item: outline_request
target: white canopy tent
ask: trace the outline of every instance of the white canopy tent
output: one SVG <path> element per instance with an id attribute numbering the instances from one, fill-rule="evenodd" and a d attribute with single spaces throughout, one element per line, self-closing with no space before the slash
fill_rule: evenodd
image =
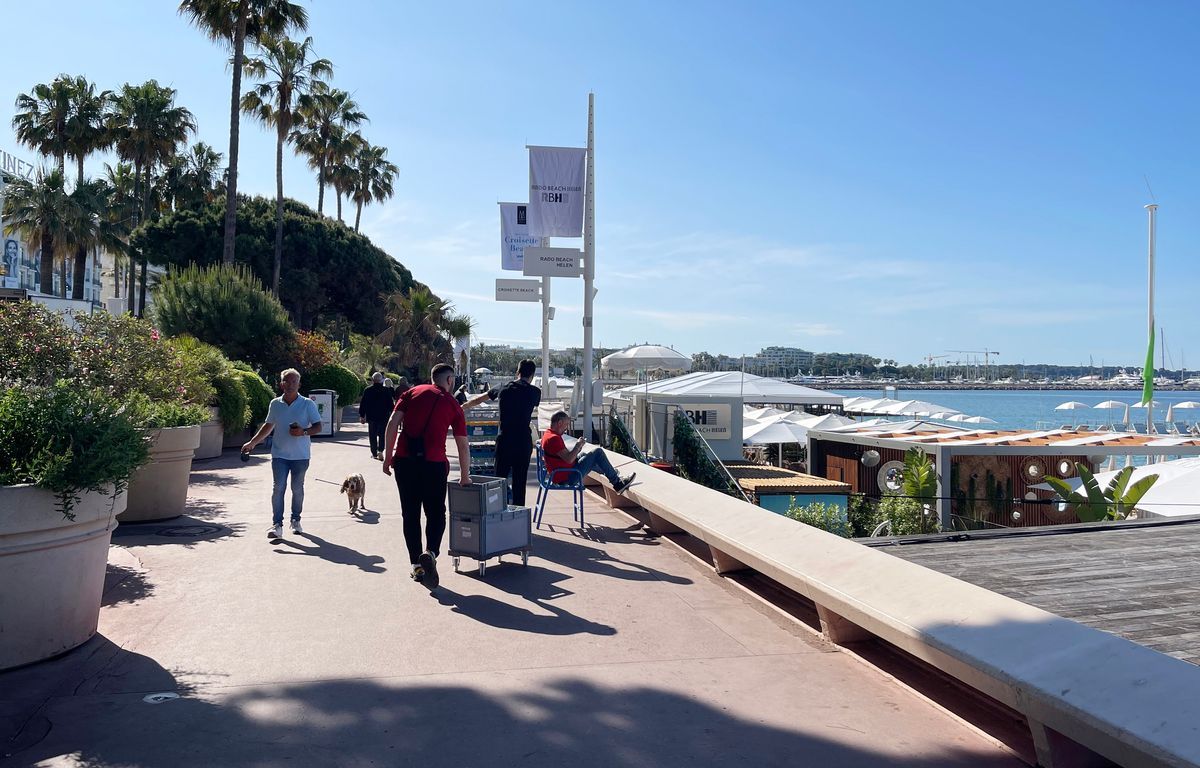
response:
<path id="1" fill-rule="evenodd" d="M 629 401 L 636 395 L 651 395 L 739 397 L 744 404 L 778 404 L 839 406 L 844 401 L 842 396 L 769 378 L 736 371 L 728 372 L 696 372 L 680 376 L 627 387 L 605 393 L 605 397 Z"/>
<path id="2" fill-rule="evenodd" d="M 951 413 L 957 413 L 957 410 L 925 401 L 917 400 L 904 400 L 902 401 L 894 401 L 889 405 L 884 405 L 874 408 L 871 412 L 876 414 L 891 415 L 930 416 L 936 413 L 944 414 Z"/>
<path id="3" fill-rule="evenodd" d="M 601 369 L 621 372 L 643 370 L 690 371 L 692 364 L 691 358 L 668 347 L 657 345 L 639 345 L 608 355 L 601 359 Z"/>

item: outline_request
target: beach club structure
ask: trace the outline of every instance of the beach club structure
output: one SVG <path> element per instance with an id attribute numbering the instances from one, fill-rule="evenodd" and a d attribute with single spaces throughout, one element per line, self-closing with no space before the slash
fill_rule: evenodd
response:
<path id="1" fill-rule="evenodd" d="M 1126 464 L 1149 465 L 1172 458 L 1200 456 L 1200 439 L 1190 435 L 1158 435 L 1077 429 L 1023 430 L 967 429 L 919 420 L 905 422 L 884 423 L 834 431 L 809 430 L 808 437 L 809 469 L 813 474 L 850 485 L 851 493 L 874 497 L 901 492 L 901 476 L 905 453 L 913 447 L 927 454 L 935 464 L 937 479 L 936 510 L 943 530 L 965 527 L 1016 527 L 1065 524 L 1078 521 L 1071 512 L 1051 500 L 1057 497 L 1045 484 L 1045 477 L 1052 476 L 1068 480 L 1078 479 L 1077 462 L 1096 472 Z"/>

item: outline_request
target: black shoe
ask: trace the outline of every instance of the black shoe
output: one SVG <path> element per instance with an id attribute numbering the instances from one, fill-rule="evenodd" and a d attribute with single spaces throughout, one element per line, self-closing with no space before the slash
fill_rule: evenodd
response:
<path id="1" fill-rule="evenodd" d="M 418 564 L 413 564 L 411 572 L 411 577 L 414 581 L 423 582 L 425 575 L 425 570 Z"/>
<path id="2" fill-rule="evenodd" d="M 423 568 L 424 572 L 423 584 L 430 589 L 436 588 L 440 583 L 436 565 L 436 560 L 431 552 L 427 551 L 419 555 L 419 565 Z"/>
<path id="3" fill-rule="evenodd" d="M 635 472 L 620 480 L 614 487 L 614 491 L 619 494 L 624 492 L 632 483 L 636 476 L 636 472 Z"/>

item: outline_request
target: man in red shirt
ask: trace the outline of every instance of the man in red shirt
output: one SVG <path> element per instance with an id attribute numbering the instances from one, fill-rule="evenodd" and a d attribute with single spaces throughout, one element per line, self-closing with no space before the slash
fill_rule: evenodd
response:
<path id="1" fill-rule="evenodd" d="M 634 480 L 636 473 L 632 473 L 624 478 L 620 477 L 603 451 L 598 449 L 581 455 L 582 450 L 586 442 L 584 438 L 579 438 L 572 449 L 567 449 L 562 435 L 570 424 L 570 418 L 565 411 L 557 411 L 551 418 L 550 428 L 542 435 L 541 446 L 544 453 L 544 460 L 552 482 L 564 482 L 568 479 L 564 472 L 559 474 L 558 470 L 569 469 L 578 469 L 584 476 L 594 471 L 603 473 L 617 493 L 623 493 Z"/>
<path id="2" fill-rule="evenodd" d="M 403 532 L 412 567 L 412 578 L 432 589 L 439 585 L 436 560 L 446 526 L 446 486 L 449 468 L 446 450 L 446 430 L 452 431 L 457 447 L 461 485 L 470 485 L 470 457 L 463 410 L 451 393 L 455 382 L 454 370 L 450 365 L 438 364 L 431 371 L 432 384 L 413 387 L 400 395 L 385 433 L 384 474 L 390 474 L 393 466 L 401 503 Z M 426 517 L 425 539 L 427 547 L 422 548 L 421 527 L 422 506 Z"/>

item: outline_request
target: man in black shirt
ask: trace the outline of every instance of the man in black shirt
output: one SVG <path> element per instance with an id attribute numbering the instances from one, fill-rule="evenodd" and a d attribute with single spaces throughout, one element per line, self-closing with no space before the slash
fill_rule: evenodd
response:
<path id="1" fill-rule="evenodd" d="M 525 506 L 527 478 L 533 445 L 530 423 L 533 412 L 540 403 L 541 390 L 531 384 L 536 368 L 536 362 L 527 359 L 520 362 L 518 369 L 518 378 L 502 387 L 494 388 L 467 401 L 462 408 L 467 409 L 488 400 L 499 400 L 500 423 L 496 459 L 496 475 L 503 478 L 511 477 L 512 503 L 517 506 Z"/>
<path id="2" fill-rule="evenodd" d="M 393 410 L 394 402 L 392 395 L 393 390 L 385 386 L 383 373 L 377 372 L 372 375 L 372 384 L 363 391 L 359 404 L 360 422 L 368 424 L 369 446 L 374 459 L 381 460 L 384 448 L 383 442 L 386 426 Z"/>

